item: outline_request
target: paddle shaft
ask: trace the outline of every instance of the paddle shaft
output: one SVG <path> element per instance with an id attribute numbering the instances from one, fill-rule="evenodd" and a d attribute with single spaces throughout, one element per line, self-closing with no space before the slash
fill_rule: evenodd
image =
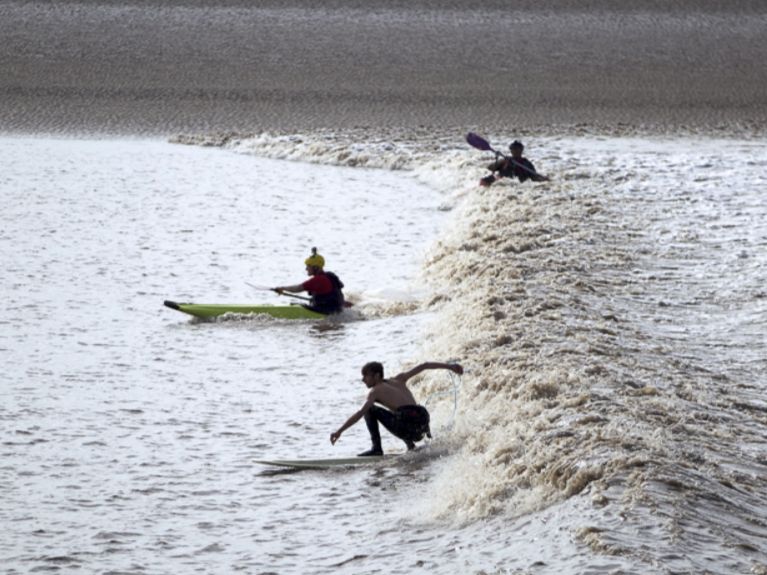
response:
<path id="1" fill-rule="evenodd" d="M 293 298 L 306 301 L 311 301 L 312 298 L 286 292 L 278 292 L 280 296 L 281 295 L 282 295 Z"/>
<path id="2" fill-rule="evenodd" d="M 264 291 L 273 291 L 273 288 L 266 286 L 253 284 L 249 282 L 244 282 L 245 284 L 254 289 Z"/>
<path id="3" fill-rule="evenodd" d="M 248 282 L 244 282 L 249 286 L 255 289 L 265 291 L 274 291 L 280 295 L 282 295 L 305 301 L 311 302 L 312 298 L 291 293 L 287 292 L 276 292 L 274 288 L 272 288 L 265 286 L 259 286 Z M 344 307 L 348 308 L 353 307 L 352 303 L 348 301 L 344 301 Z"/>
<path id="4" fill-rule="evenodd" d="M 273 288 L 265 286 L 256 285 L 248 282 L 244 282 L 249 286 L 254 289 L 265 291 L 270 291 L 286 296 L 306 301 L 311 301 L 311 297 L 302 296 L 294 294 L 287 292 L 278 292 Z"/>

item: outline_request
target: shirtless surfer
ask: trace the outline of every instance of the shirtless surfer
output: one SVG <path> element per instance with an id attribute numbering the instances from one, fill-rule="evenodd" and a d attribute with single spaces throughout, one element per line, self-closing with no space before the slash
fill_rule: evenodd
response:
<path id="1" fill-rule="evenodd" d="M 383 365 L 378 362 L 369 362 L 362 367 L 362 380 L 369 389 L 366 401 L 360 409 L 356 412 L 336 431 L 330 434 L 330 443 L 335 444 L 345 430 L 351 427 L 364 417 L 372 442 L 372 448 L 358 456 L 383 456 L 379 426 L 379 422 L 394 435 L 406 443 L 408 450 L 415 449 L 415 442 L 422 440 L 424 436 L 431 437 L 429 425 L 430 416 L 427 410 L 418 404 L 406 384 L 408 380 L 426 370 L 435 369 L 446 369 L 460 375 L 464 372 L 462 365 L 434 362 L 423 363 L 408 371 L 399 374 L 392 378 L 385 379 Z M 380 407 L 377 402 L 385 407 Z"/>

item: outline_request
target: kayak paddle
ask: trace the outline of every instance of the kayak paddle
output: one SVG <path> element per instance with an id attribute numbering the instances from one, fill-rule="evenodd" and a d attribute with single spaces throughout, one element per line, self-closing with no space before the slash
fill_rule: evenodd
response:
<path id="1" fill-rule="evenodd" d="M 288 292 L 276 292 L 274 288 L 252 284 L 248 282 L 243 282 L 247 285 L 255 289 L 263 291 L 271 291 L 279 294 L 285 296 L 290 297 L 301 300 L 307 301 L 311 301 L 312 298 L 295 294 Z M 353 307 L 352 303 L 348 301 L 344 301 L 344 307 Z"/>
<path id="2" fill-rule="evenodd" d="M 489 142 L 477 134 L 472 132 L 469 132 L 466 137 L 466 141 L 473 147 L 483 151 L 490 151 L 503 158 L 511 161 L 514 165 L 523 169 L 535 176 L 543 177 L 534 170 L 532 170 L 526 166 L 516 161 L 512 158 L 492 148 Z"/>
<path id="3" fill-rule="evenodd" d="M 477 134 L 472 132 L 469 132 L 466 137 L 466 141 L 473 147 L 483 151 L 489 151 L 493 152 L 498 155 L 505 156 L 504 154 L 493 149 L 487 140 L 486 140 Z"/>
<path id="4" fill-rule="evenodd" d="M 291 293 L 287 292 L 276 292 L 280 295 L 282 295 L 305 301 L 312 301 L 312 298 Z M 353 307 L 354 304 L 348 301 L 344 300 L 344 307 L 347 308 Z"/>

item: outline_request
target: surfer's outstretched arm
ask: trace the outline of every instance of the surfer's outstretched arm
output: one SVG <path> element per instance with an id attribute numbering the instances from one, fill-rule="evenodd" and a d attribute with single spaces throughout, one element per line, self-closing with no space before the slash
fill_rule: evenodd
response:
<path id="1" fill-rule="evenodd" d="M 348 419 L 337 431 L 331 433 L 330 438 L 331 444 L 335 444 L 345 430 L 351 427 L 360 420 L 375 402 L 375 397 L 374 390 L 371 390 L 366 401 L 360 409 L 351 416 Z"/>
<path id="2" fill-rule="evenodd" d="M 398 381 L 400 383 L 405 383 L 411 378 L 419 374 L 424 371 L 434 369 L 447 369 L 459 375 L 463 374 L 463 368 L 460 364 L 454 363 L 430 362 L 425 362 L 407 371 L 399 374 L 393 379 Z"/>

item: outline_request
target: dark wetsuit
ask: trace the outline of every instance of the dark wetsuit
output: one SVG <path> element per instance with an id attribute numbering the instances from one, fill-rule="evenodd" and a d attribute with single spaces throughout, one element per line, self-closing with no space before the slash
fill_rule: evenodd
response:
<path id="1" fill-rule="evenodd" d="M 499 173 L 501 177 L 517 177 L 521 183 L 529 179 L 533 181 L 544 181 L 545 179 L 537 173 L 533 164 L 525 158 L 514 159 L 510 158 L 500 158 L 488 166 L 489 170 Z M 487 177 L 487 186 L 496 178 L 492 175 Z"/>
<path id="2" fill-rule="evenodd" d="M 379 422 L 391 433 L 405 442 L 410 450 L 414 447 L 414 443 L 421 440 L 426 436 L 431 438 L 429 423 L 430 419 L 429 412 L 421 405 L 408 405 L 399 407 L 393 412 L 374 404 L 364 416 L 371 438 L 374 450 L 381 450 L 381 438 L 378 424 Z"/>

